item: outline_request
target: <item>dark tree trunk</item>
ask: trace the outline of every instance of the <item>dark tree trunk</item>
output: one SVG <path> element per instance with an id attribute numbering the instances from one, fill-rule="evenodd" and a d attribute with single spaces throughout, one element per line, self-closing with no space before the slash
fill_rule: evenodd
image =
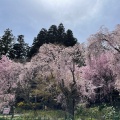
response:
<path id="1" fill-rule="evenodd" d="M 11 120 L 14 118 L 14 106 L 11 106 L 11 111 L 12 117 L 11 115 Z"/>
<path id="2" fill-rule="evenodd" d="M 73 120 L 74 120 L 74 110 L 75 104 L 75 100 L 71 98 L 68 98 L 67 101 L 67 106 L 66 110 L 68 114 L 68 117 L 72 119 Z"/>

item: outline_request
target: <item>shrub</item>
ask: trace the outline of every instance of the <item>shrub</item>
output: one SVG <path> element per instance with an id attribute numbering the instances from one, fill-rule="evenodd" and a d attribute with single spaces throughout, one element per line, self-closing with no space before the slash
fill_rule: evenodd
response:
<path id="1" fill-rule="evenodd" d="M 87 108 L 81 105 L 78 106 L 76 112 L 76 117 L 78 118 L 85 119 L 85 120 L 90 118 L 94 120 L 102 119 L 103 120 L 114 120 L 112 119 L 119 120 L 120 119 L 120 115 L 118 111 L 117 112 L 113 106 L 108 106 L 105 104 L 102 105 L 89 108 Z"/>

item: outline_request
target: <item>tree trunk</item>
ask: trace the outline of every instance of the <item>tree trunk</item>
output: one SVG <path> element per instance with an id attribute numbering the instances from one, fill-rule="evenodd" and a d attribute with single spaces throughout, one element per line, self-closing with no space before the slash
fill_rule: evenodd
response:
<path id="1" fill-rule="evenodd" d="M 14 106 L 11 106 L 11 114 L 12 112 L 11 120 L 14 118 Z"/>
<path id="2" fill-rule="evenodd" d="M 74 120 L 74 113 L 75 101 L 74 99 L 69 98 L 67 101 L 67 109 L 68 117 L 72 119 L 73 120 Z"/>

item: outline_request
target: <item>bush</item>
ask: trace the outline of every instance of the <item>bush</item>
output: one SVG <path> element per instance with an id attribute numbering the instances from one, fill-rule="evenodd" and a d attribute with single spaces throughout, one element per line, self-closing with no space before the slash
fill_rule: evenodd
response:
<path id="1" fill-rule="evenodd" d="M 31 103 L 19 102 L 17 105 L 17 107 L 23 109 L 27 110 L 34 109 L 42 109 L 43 107 L 44 106 L 40 103 Z"/>
<path id="2" fill-rule="evenodd" d="M 76 117 L 78 118 L 85 119 L 86 120 L 90 118 L 91 119 L 96 120 L 100 119 L 105 120 L 114 120 L 112 119 L 119 120 L 120 119 L 120 115 L 118 111 L 117 112 L 113 106 L 107 106 L 106 104 L 102 104 L 104 105 L 96 106 L 91 108 L 87 108 L 81 105 L 78 106 L 76 112 Z"/>

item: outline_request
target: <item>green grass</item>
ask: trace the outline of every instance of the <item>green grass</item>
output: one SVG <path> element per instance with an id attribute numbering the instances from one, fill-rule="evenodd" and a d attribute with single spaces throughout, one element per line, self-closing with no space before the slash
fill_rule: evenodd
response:
<path id="1" fill-rule="evenodd" d="M 21 111 L 22 115 L 21 113 L 20 116 L 13 117 L 15 118 L 12 120 L 64 120 L 65 112 L 63 111 L 58 110 L 54 110 L 44 111 L 45 110 L 33 111 L 32 110 L 26 111 L 25 110 Z M 8 115 L 5 120 L 9 120 L 11 116 L 12 115 Z M 1 115 L 0 118 L 0 120 L 4 120 L 3 115 Z"/>
<path id="2" fill-rule="evenodd" d="M 120 110 L 118 109 L 116 109 L 112 106 L 108 106 L 105 104 L 98 106 L 94 106 L 90 108 L 86 108 L 83 106 L 79 106 L 76 112 L 76 118 L 80 118 L 78 119 L 82 118 L 82 120 L 120 120 Z"/>
<path id="3" fill-rule="evenodd" d="M 120 111 L 116 111 L 112 106 L 104 106 L 103 105 L 102 110 L 100 106 L 94 106 L 96 107 L 86 108 L 82 107 L 78 107 L 78 108 L 75 113 L 75 120 L 120 120 Z M 58 110 L 39 110 L 35 111 L 31 110 L 21 110 L 23 109 L 15 111 L 20 113 L 18 114 L 21 116 L 15 116 L 13 120 L 69 120 L 71 119 L 66 119 L 66 115 L 64 111 Z M 5 118 L 4 119 L 2 115 L 0 116 L 0 120 L 9 120 L 11 119 L 11 115 L 9 115 Z"/>

